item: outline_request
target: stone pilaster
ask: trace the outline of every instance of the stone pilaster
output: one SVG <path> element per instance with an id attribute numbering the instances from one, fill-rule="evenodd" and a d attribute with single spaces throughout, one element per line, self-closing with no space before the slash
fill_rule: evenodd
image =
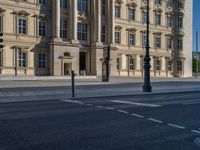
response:
<path id="1" fill-rule="evenodd" d="M 73 6 L 72 4 L 73 10 L 73 20 L 72 18 L 73 22 L 73 33 L 72 36 L 73 34 L 72 39 L 72 43 L 78 43 L 77 32 L 77 28 L 78 22 L 77 18 L 78 14 L 77 5 L 77 0 L 73 0 L 72 2 Z"/>
<path id="2" fill-rule="evenodd" d="M 60 38 L 60 0 L 55 0 L 55 7 L 54 5 L 55 9 L 54 8 L 55 12 L 55 26 L 56 24 L 55 36 L 56 38 Z"/>

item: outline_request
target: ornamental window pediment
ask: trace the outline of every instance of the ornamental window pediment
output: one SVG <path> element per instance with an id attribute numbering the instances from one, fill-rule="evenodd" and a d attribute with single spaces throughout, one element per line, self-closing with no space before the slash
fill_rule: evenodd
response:
<path id="1" fill-rule="evenodd" d="M 120 5 L 124 3 L 123 2 L 122 0 L 115 0 L 115 3 Z"/>
<path id="2" fill-rule="evenodd" d="M 127 28 L 126 31 L 134 33 L 137 31 L 135 28 Z"/>
<path id="3" fill-rule="evenodd" d="M 22 10 L 23 11 L 17 11 L 12 13 L 15 14 L 19 16 L 24 18 L 30 16 L 30 13 L 27 12 Z"/>
<path id="4" fill-rule="evenodd" d="M 32 17 L 35 17 L 41 20 L 44 20 L 48 17 L 44 14 L 37 14 Z"/>
<path id="5" fill-rule="evenodd" d="M 119 25 L 115 26 L 115 28 L 116 31 L 121 31 L 122 29 L 123 28 Z"/>
<path id="6" fill-rule="evenodd" d="M 78 14 L 78 20 L 81 21 L 85 21 L 87 19 L 86 14 L 84 11 L 79 11 Z"/>
<path id="7" fill-rule="evenodd" d="M 6 10 L 2 8 L 0 8 L 0 14 L 3 14 Z"/>
<path id="8" fill-rule="evenodd" d="M 152 33 L 156 36 L 161 36 L 162 34 L 162 32 L 154 32 Z"/>
<path id="9" fill-rule="evenodd" d="M 163 10 L 159 8 L 155 8 L 157 9 L 154 9 L 154 11 L 156 14 L 160 14 L 164 11 Z"/>
<path id="10" fill-rule="evenodd" d="M 133 7 L 133 8 L 137 7 L 137 4 L 135 0 L 131 0 L 127 5 L 129 7 Z"/>
<path id="11" fill-rule="evenodd" d="M 167 11 L 165 14 L 168 16 L 173 16 L 174 15 L 173 11 Z"/>

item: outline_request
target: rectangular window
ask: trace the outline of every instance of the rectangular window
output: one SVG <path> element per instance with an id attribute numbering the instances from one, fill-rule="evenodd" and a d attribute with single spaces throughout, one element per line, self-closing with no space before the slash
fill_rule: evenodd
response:
<path id="1" fill-rule="evenodd" d="M 78 0 L 78 11 L 83 12 L 85 12 L 87 15 L 88 11 L 88 0 Z"/>
<path id="2" fill-rule="evenodd" d="M 177 61 L 177 71 L 182 71 L 182 61 Z"/>
<path id="3" fill-rule="evenodd" d="M 44 21 L 40 21 L 39 24 L 39 36 L 46 36 L 46 29 L 47 23 Z"/>
<path id="4" fill-rule="evenodd" d="M 172 70 L 172 63 L 169 59 L 167 62 L 167 70 L 170 71 Z"/>
<path id="5" fill-rule="evenodd" d="M 18 54 L 18 66 L 21 67 L 26 67 L 26 53 L 21 51 L 19 51 Z"/>
<path id="6" fill-rule="evenodd" d="M 172 17 L 168 16 L 167 19 L 167 27 L 172 27 Z"/>
<path id="7" fill-rule="evenodd" d="M 119 5 L 115 5 L 115 17 L 120 18 L 121 14 L 120 16 L 121 12 L 120 7 Z"/>
<path id="8" fill-rule="evenodd" d="M 155 5 L 161 5 L 161 0 L 155 0 Z"/>
<path id="9" fill-rule="evenodd" d="M 27 34 L 27 19 L 18 19 L 18 34 Z"/>
<path id="10" fill-rule="evenodd" d="M 160 62 L 159 58 L 156 58 L 156 70 L 159 71 L 160 71 Z"/>
<path id="11" fill-rule="evenodd" d="M 177 27 L 179 28 L 183 28 L 183 17 L 178 17 L 177 20 Z"/>
<path id="12" fill-rule="evenodd" d="M 156 25 L 161 25 L 161 14 L 156 14 Z"/>
<path id="13" fill-rule="evenodd" d="M 121 32 L 115 32 L 115 43 L 120 44 L 120 37 L 121 39 L 120 35 L 121 36 L 120 33 Z"/>
<path id="14" fill-rule="evenodd" d="M 102 15 L 106 15 L 106 0 L 101 0 L 101 5 L 102 3 L 101 8 L 102 10 L 101 11 Z"/>
<path id="15" fill-rule="evenodd" d="M 87 24 L 79 23 L 78 24 L 78 40 L 83 41 L 87 41 L 88 37 L 87 39 L 88 33 L 87 26 L 88 28 Z"/>
<path id="16" fill-rule="evenodd" d="M 167 39 L 167 49 L 172 49 L 172 45 L 173 41 L 171 36 L 168 36 Z"/>
<path id="17" fill-rule="evenodd" d="M 3 32 L 3 17 L 4 16 L 0 15 L 0 32 Z"/>
<path id="18" fill-rule="evenodd" d="M 47 3 L 47 0 L 39 0 L 39 4 L 44 5 L 48 4 Z"/>
<path id="19" fill-rule="evenodd" d="M 67 20 L 61 19 L 60 22 L 60 37 L 64 39 L 68 38 L 67 37 Z"/>
<path id="20" fill-rule="evenodd" d="M 143 13 L 143 23 L 147 23 L 147 12 L 145 11 L 143 11 L 142 15 Z"/>
<path id="21" fill-rule="evenodd" d="M 120 70 L 120 58 L 117 58 L 117 70 Z"/>
<path id="22" fill-rule="evenodd" d="M 38 67 L 41 68 L 45 68 L 46 66 L 46 55 L 42 53 L 38 54 Z"/>
<path id="23" fill-rule="evenodd" d="M 157 48 L 161 48 L 161 37 L 160 36 L 156 36 L 155 39 L 155 47 Z"/>
<path id="24" fill-rule="evenodd" d="M 63 8 L 67 8 L 67 0 L 60 0 L 60 7 Z"/>
<path id="25" fill-rule="evenodd" d="M 147 46 L 147 37 L 145 33 L 143 33 L 142 36 L 142 46 L 145 47 Z"/>
<path id="26" fill-rule="evenodd" d="M 102 26 L 101 31 L 101 42 L 105 42 L 106 40 L 106 27 L 104 26 Z"/>
<path id="27" fill-rule="evenodd" d="M 133 33 L 129 33 L 129 45 L 135 45 L 135 34 Z"/>
<path id="28" fill-rule="evenodd" d="M 129 69 L 131 70 L 135 70 L 135 59 L 131 58 L 129 60 Z"/>
<path id="29" fill-rule="evenodd" d="M 183 50 L 183 40 L 182 39 L 178 39 L 177 42 L 177 46 L 178 50 Z"/>
<path id="30" fill-rule="evenodd" d="M 129 20 L 134 21 L 135 19 L 135 9 L 129 9 Z"/>

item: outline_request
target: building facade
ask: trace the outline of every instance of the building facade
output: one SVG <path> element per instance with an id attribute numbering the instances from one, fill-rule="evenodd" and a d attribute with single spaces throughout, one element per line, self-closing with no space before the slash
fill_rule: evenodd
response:
<path id="1" fill-rule="evenodd" d="M 4 32 L 4 48 L 0 50 L 0 76 L 15 75 L 15 76 L 30 75 L 43 76 L 41 75 L 61 76 L 70 75 L 71 70 L 74 70 L 76 74 L 83 75 L 102 75 L 102 62 L 105 48 L 110 46 L 110 74 L 114 76 L 143 76 L 143 67 L 145 51 L 146 37 L 146 21 L 147 17 L 146 8 L 146 0 L 0 0 L 0 32 Z M 192 0 L 150 0 L 150 38 L 151 72 L 151 76 L 172 77 L 170 76 L 185 77 L 192 76 Z"/>

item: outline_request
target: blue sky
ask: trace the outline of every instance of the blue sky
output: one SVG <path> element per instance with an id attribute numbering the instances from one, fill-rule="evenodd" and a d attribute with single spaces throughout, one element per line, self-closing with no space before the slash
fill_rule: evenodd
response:
<path id="1" fill-rule="evenodd" d="M 196 50 L 196 27 L 198 29 L 199 35 L 199 42 L 200 40 L 200 0 L 193 0 L 194 2 L 194 7 L 193 11 L 194 9 L 193 16 L 193 50 Z M 199 43 L 199 49 L 200 47 L 200 41 Z"/>

